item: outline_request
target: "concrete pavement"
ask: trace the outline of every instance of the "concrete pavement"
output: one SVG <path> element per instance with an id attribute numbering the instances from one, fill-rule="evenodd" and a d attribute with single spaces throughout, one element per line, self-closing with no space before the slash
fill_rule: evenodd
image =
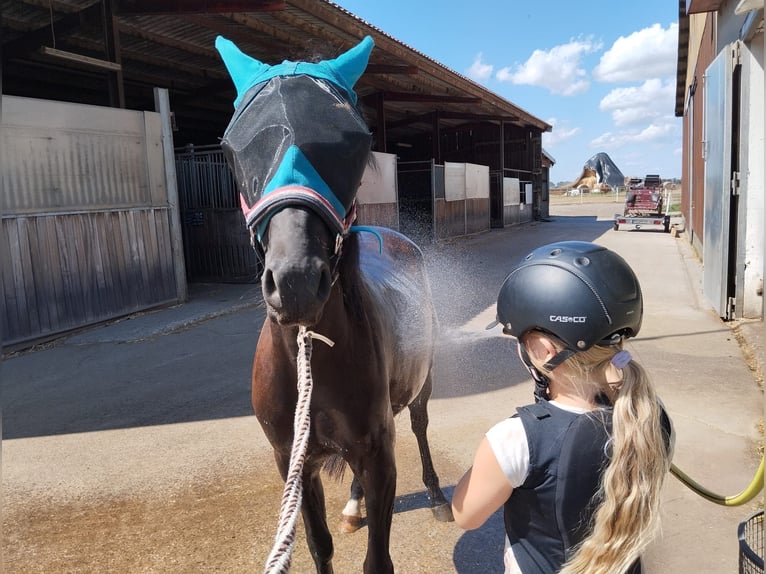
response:
<path id="1" fill-rule="evenodd" d="M 35 350 L 7 358 L 2 370 L 3 444 L 3 538 L 6 572 L 249 572 L 260 567 L 273 535 L 281 488 L 268 447 L 249 407 L 249 369 L 258 329 L 263 318 L 258 287 L 251 285 L 194 286 L 188 303 L 84 331 Z M 493 316 L 492 303 L 509 263 L 536 245 L 564 238 L 592 240 L 620 252 L 636 270 L 644 291 L 646 311 L 642 332 L 628 346 L 654 379 L 676 427 L 676 465 L 711 490 L 730 496 L 747 486 L 757 467 L 763 427 L 763 322 L 722 323 L 701 295 L 701 265 L 685 239 L 654 231 L 612 231 L 612 204 L 557 206 L 549 222 L 502 230 L 425 248 L 443 333 L 437 357 L 429 434 L 436 464 L 447 494 L 469 464 L 484 430 L 531 399 L 531 383 L 504 339 L 483 329 Z M 405 421 L 400 419 L 397 444 L 399 474 L 392 540 L 392 556 L 399 572 L 493 572 L 498 570 L 503 527 L 497 514 L 480 531 L 464 533 L 452 524 L 435 523 L 425 505 L 415 442 Z M 645 556 L 648 574 L 737 572 L 737 524 L 764 502 L 762 496 L 740 508 L 711 505 L 669 476 L 663 498 L 663 533 Z M 359 572 L 364 553 L 365 532 L 336 538 L 336 572 Z M 328 516 L 336 516 L 347 492 L 346 483 L 326 485 Z M 294 555 L 294 572 L 308 572 L 310 561 L 301 540 Z"/>

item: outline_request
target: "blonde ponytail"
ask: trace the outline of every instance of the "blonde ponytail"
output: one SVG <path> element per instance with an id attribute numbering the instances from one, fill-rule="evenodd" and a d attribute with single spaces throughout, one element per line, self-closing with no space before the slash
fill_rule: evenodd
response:
<path id="1" fill-rule="evenodd" d="M 622 370 L 622 383 L 616 391 L 602 382 L 602 390 L 607 391 L 613 403 L 611 459 L 603 474 L 598 506 L 593 516 L 591 533 L 581 542 L 572 558 L 565 563 L 559 574 L 623 574 L 637 560 L 656 534 L 659 524 L 659 507 L 661 488 L 670 466 L 670 453 L 661 426 L 661 404 L 644 369 L 632 360 Z M 609 365 L 608 360 L 620 349 L 595 347 L 570 359 L 579 369 L 588 371 L 592 374 L 602 369 L 602 377 Z"/>
<path id="2" fill-rule="evenodd" d="M 622 345 L 592 347 L 586 351 L 575 353 L 561 365 L 560 377 L 565 377 L 580 396 L 589 400 L 600 394 L 606 395 L 612 403 L 612 435 L 610 460 L 602 476 L 602 482 L 594 500 L 595 508 L 591 521 L 591 533 L 574 549 L 574 553 L 563 566 L 559 574 L 623 574 L 632 566 L 655 536 L 659 525 L 659 506 L 662 485 L 669 470 L 671 456 L 669 440 L 663 433 L 661 404 L 652 384 L 642 366 L 632 359 L 621 370 L 621 380 L 616 383 L 609 383 L 607 373 L 617 374 L 611 361 Z M 551 377 L 551 372 L 536 358 L 530 357 L 536 369 Z M 546 334 L 560 349 L 565 345 L 554 337 Z"/>

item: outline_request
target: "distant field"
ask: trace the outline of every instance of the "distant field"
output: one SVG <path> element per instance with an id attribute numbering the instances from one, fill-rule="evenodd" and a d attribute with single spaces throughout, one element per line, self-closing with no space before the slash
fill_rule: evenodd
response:
<path id="1" fill-rule="evenodd" d="M 580 195 L 572 196 L 567 195 L 559 190 L 550 190 L 550 202 L 557 204 L 601 203 L 611 202 L 618 203 L 623 203 L 625 200 L 625 192 L 620 192 L 616 194 L 611 192 L 603 193 L 585 193 Z"/>
<path id="2" fill-rule="evenodd" d="M 617 193 L 610 192 L 602 193 L 587 193 L 573 196 L 567 195 L 565 191 L 555 189 L 550 191 L 550 203 L 557 205 L 580 204 L 586 204 L 591 203 L 595 204 L 612 203 L 622 204 L 625 200 L 626 191 L 621 191 Z M 679 188 L 671 191 L 670 211 L 680 211 L 681 192 Z"/>

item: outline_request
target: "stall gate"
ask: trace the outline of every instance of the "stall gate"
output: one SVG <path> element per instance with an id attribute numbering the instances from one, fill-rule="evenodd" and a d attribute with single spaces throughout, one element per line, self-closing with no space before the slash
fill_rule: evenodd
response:
<path id="1" fill-rule="evenodd" d="M 438 241 L 488 231 L 490 227 L 490 175 L 488 167 L 474 164 L 445 162 L 443 166 L 430 161 L 399 162 L 398 166 L 400 223 L 402 232 L 419 242 Z"/>
<path id="2" fill-rule="evenodd" d="M 178 184 L 187 278 L 189 282 L 257 282 L 261 271 L 260 264 L 252 247 L 241 209 L 237 185 L 219 145 L 206 146 L 189 146 L 176 150 L 176 175 Z"/>

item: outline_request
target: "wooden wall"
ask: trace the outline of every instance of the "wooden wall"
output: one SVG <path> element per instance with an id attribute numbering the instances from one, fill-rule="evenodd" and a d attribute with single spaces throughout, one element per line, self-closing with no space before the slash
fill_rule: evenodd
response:
<path id="1" fill-rule="evenodd" d="M 144 309 L 150 306 L 173 302 L 176 296 L 172 260 L 166 248 L 169 238 L 167 209 L 157 208 L 57 215 L 7 217 L 0 220 L 0 229 L 9 246 L 2 253 L 4 305 L 6 345 L 41 338 Z"/>
<path id="2" fill-rule="evenodd" d="M 396 230 L 399 230 L 399 220 L 398 207 L 397 203 L 383 203 L 371 204 L 357 203 L 357 214 L 356 225 L 370 225 L 386 227 Z"/>
<path id="3" fill-rule="evenodd" d="M 4 157 L 24 158 L 23 162 L 1 162 L 0 169 L 0 322 L 4 348 L 14 348 L 74 329 L 178 300 L 171 243 L 170 216 L 162 150 L 162 128 L 159 114 L 4 96 L 2 133 L 0 139 Z"/>
<path id="4" fill-rule="evenodd" d="M 436 192 L 434 202 L 434 220 L 435 238 L 438 240 L 484 232 L 490 230 L 490 181 L 489 170 L 486 166 L 445 162 L 444 194 Z"/>

